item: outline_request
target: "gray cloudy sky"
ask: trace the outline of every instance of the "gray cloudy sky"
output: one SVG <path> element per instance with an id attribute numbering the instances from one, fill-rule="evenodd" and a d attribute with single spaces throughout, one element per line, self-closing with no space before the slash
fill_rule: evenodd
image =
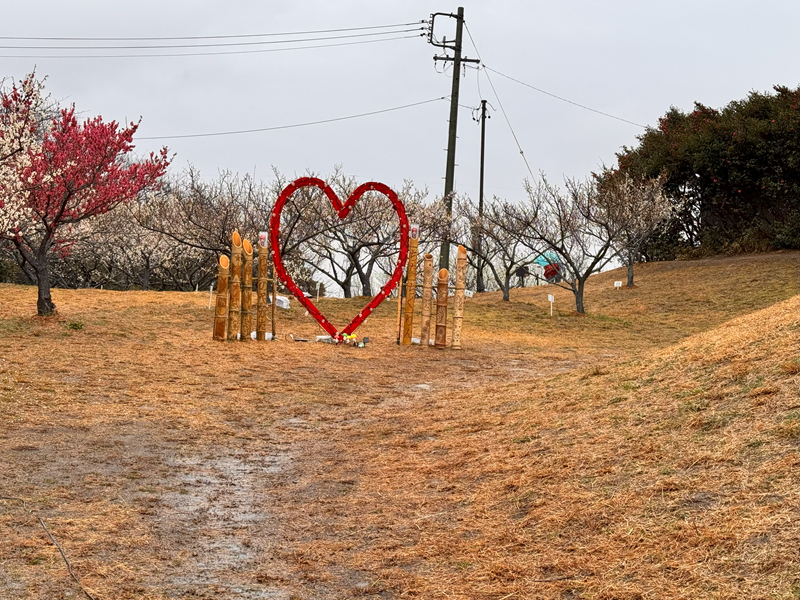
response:
<path id="1" fill-rule="evenodd" d="M 134 2 L 4 1 L 0 18 L 0 76 L 20 78 L 34 67 L 47 81 L 48 92 L 89 116 L 100 114 L 106 119 L 142 119 L 139 137 L 190 134 L 280 126 L 374 111 L 450 95 L 451 73 L 437 73 L 432 60 L 435 49 L 422 38 L 318 49 L 209 56 L 142 58 L 45 58 L 40 56 L 97 53 L 92 51 L 8 49 L 12 46 L 62 44 L 67 42 L 11 40 L 7 37 L 152 37 L 232 35 L 364 27 L 426 20 L 431 12 L 455 12 L 459 3 L 435 1 L 235 1 L 141 0 Z M 487 66 L 551 93 L 637 123 L 652 125 L 672 105 L 687 110 L 695 100 L 717 108 L 752 91 L 767 91 L 775 84 L 798 86 L 800 3 L 795 0 L 727 1 L 718 0 L 513 2 L 464 0 L 465 19 Z M 176 153 L 175 168 L 193 163 L 209 178 L 224 168 L 270 179 L 272 165 L 291 177 L 309 169 L 326 175 L 337 163 L 361 180 L 379 180 L 396 187 L 407 177 L 437 196 L 442 193 L 449 104 L 440 101 L 359 119 L 287 130 L 205 138 L 137 141 L 138 151 L 154 150 L 164 144 Z M 584 176 L 604 163 L 610 164 L 621 145 L 634 145 L 640 128 L 574 106 L 489 73 L 533 172 L 544 171 L 549 177 Z M 528 174 L 484 72 L 467 69 L 459 103 L 476 107 L 483 96 L 497 109 L 487 124 L 486 192 L 516 200 L 522 195 L 522 181 Z M 466 107 L 460 110 L 456 189 L 477 197 L 480 130 Z M 195 52 L 264 48 L 251 46 L 181 50 Z M 464 45 L 467 56 L 476 56 L 468 37 Z M 135 52 L 106 50 L 99 54 Z"/>

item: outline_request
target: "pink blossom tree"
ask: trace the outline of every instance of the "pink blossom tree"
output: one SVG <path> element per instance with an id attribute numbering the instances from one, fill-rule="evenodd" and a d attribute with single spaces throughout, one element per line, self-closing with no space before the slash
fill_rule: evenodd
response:
<path id="1" fill-rule="evenodd" d="M 41 137 L 41 143 L 30 145 L 19 159 L 10 162 L 10 175 L 0 181 L 0 197 L 5 205 L 4 211 L 11 226 L 0 231 L 0 235 L 9 240 L 35 276 L 38 286 L 37 310 L 40 315 L 51 314 L 56 308 L 51 298 L 49 262 L 54 253 L 69 253 L 72 226 L 82 221 L 105 213 L 131 200 L 144 191 L 156 189 L 169 163 L 166 148 L 138 162 L 131 159 L 130 154 L 134 147 L 132 139 L 138 127 L 135 122 L 123 129 L 114 121 L 105 124 L 100 116 L 78 123 L 74 107 L 61 111 Z"/>

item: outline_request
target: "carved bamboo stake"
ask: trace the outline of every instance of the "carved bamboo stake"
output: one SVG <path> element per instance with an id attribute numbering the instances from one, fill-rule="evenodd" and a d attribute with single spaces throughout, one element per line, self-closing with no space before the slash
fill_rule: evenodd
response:
<path id="1" fill-rule="evenodd" d="M 423 264 L 423 278 L 422 301 L 422 313 L 420 342 L 423 347 L 429 347 L 431 318 L 432 296 L 433 270 L 433 257 L 430 253 L 424 255 Z"/>
<path id="2" fill-rule="evenodd" d="M 449 275 L 447 269 L 442 269 L 438 271 L 437 290 L 437 303 L 435 341 L 435 348 L 440 349 L 446 348 L 447 324 L 447 311 L 448 289 Z"/>
<path id="3" fill-rule="evenodd" d="M 226 328 L 228 317 L 228 285 L 230 261 L 227 256 L 222 255 L 219 260 L 216 301 L 213 332 L 213 340 L 225 341 Z"/>
<path id="4" fill-rule="evenodd" d="M 411 238 L 409 241 L 409 248 L 407 272 L 406 293 L 406 301 L 404 315 L 402 341 L 402 345 L 410 345 L 413 331 L 414 306 L 415 302 L 417 265 L 418 255 L 418 238 Z"/>
<path id="5" fill-rule="evenodd" d="M 245 238 L 243 245 L 242 284 L 241 285 L 242 307 L 240 337 L 240 341 L 248 341 L 251 339 L 253 311 L 252 310 L 252 288 L 253 248 L 251 242 Z"/>
<path id="6" fill-rule="evenodd" d="M 242 241 L 238 232 L 234 231 L 232 236 L 231 257 L 231 271 L 229 284 L 230 288 L 230 293 L 229 314 L 227 336 L 227 340 L 236 340 L 240 331 L 241 309 L 241 275 L 242 253 Z"/>
<path id="7" fill-rule="evenodd" d="M 267 321 L 267 307 L 269 252 L 268 245 L 259 243 L 258 248 L 257 296 L 256 335 L 256 341 L 265 341 L 266 337 Z"/>
<path id="8" fill-rule="evenodd" d="M 460 245 L 458 249 L 456 264 L 455 287 L 454 305 L 453 328 L 451 347 L 454 349 L 461 349 L 461 338 L 463 317 L 465 300 L 466 265 L 467 261 L 466 250 L 464 246 Z"/>

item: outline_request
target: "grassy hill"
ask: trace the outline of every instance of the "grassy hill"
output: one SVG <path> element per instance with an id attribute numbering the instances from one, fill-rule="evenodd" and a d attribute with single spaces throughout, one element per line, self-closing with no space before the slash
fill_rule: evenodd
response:
<path id="1" fill-rule="evenodd" d="M 621 271 L 593 276 L 587 286 L 587 316 L 576 316 L 570 293 L 551 286 L 513 290 L 510 304 L 491 292 L 467 301 L 463 352 L 394 346 L 396 305 L 385 303 L 358 332 L 373 339 L 365 350 L 290 342 L 223 344 L 210 341 L 211 315 L 206 294 L 56 290 L 57 318 L 35 318 L 35 289 L 0 285 L 0 496 L 23 497 L 63 545 L 81 582 L 98 598 L 163 598 L 181 596 L 228 598 L 731 598 L 798 598 L 798 444 L 800 325 L 800 253 L 788 252 L 636 266 L 636 289 L 613 289 Z M 77 588 L 39 524 L 12 500 L 0 503 L 0 588 L 19 598 L 60 597 Z M 279 333 L 312 336 L 318 329 L 296 306 L 280 314 Z M 324 299 L 320 308 L 336 323 L 346 322 L 365 301 Z M 556 294 L 555 316 L 549 317 L 548 292 Z"/>

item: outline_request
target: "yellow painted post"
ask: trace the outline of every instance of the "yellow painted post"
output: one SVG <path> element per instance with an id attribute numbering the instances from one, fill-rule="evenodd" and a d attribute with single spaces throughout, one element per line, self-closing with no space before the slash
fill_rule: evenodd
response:
<path id="1" fill-rule="evenodd" d="M 433 269 L 433 256 L 429 253 L 424 255 L 423 264 L 422 312 L 420 342 L 423 347 L 429 347 L 432 299 Z"/>
<path id="2" fill-rule="evenodd" d="M 213 333 L 213 340 L 225 341 L 226 328 L 228 317 L 228 287 L 230 262 L 227 256 L 222 255 L 219 260 L 218 278 Z"/>
<path id="3" fill-rule="evenodd" d="M 240 331 L 241 309 L 241 276 L 242 254 L 242 241 L 238 232 L 234 231 L 232 237 L 231 256 L 230 293 L 229 314 L 227 336 L 227 340 L 236 340 Z"/>
<path id="4" fill-rule="evenodd" d="M 451 347 L 454 349 L 462 349 L 461 340 L 463 317 L 465 301 L 466 265 L 467 261 L 466 248 L 461 244 L 458 248 L 456 266 L 454 304 L 453 329 Z"/>
<path id="5" fill-rule="evenodd" d="M 266 239 L 260 239 L 257 247 L 258 253 L 257 280 L 257 303 L 256 326 L 256 341 L 265 341 L 266 337 L 267 321 L 267 307 L 269 252 Z"/>
<path id="6" fill-rule="evenodd" d="M 252 293 L 253 250 L 253 246 L 249 240 L 243 239 L 243 255 L 241 292 L 242 302 L 242 308 L 240 334 L 240 341 L 249 341 L 253 330 Z"/>
<path id="7" fill-rule="evenodd" d="M 418 238 L 411 238 L 409 241 L 409 254 L 407 270 L 406 295 L 406 300 L 404 314 L 402 340 L 402 345 L 410 345 L 413 331 L 414 306 L 415 302 L 416 286 L 416 280 L 418 253 Z"/>
<path id="8" fill-rule="evenodd" d="M 447 269 L 440 269 L 438 273 L 437 288 L 437 303 L 435 341 L 435 348 L 440 349 L 446 348 L 447 342 L 447 311 L 448 289 L 449 275 Z"/>

